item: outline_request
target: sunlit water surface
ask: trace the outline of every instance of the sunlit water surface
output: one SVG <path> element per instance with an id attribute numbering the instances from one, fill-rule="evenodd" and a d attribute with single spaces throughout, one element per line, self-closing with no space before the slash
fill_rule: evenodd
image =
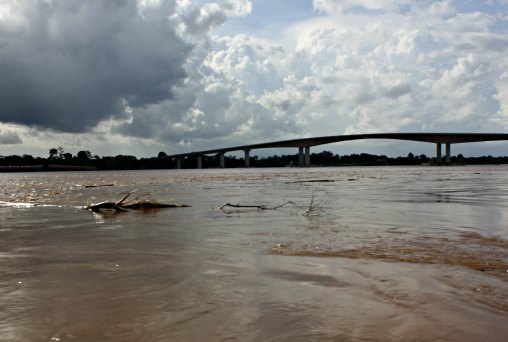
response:
<path id="1" fill-rule="evenodd" d="M 189 170 L 0 174 L 0 341 L 220 341 L 224 340 L 263 341 L 332 340 L 341 341 L 388 340 L 411 341 L 506 341 L 508 334 L 508 166 L 476 167 L 409 167 Z M 117 200 L 137 188 L 132 197 L 145 194 L 162 203 L 186 204 L 192 207 L 99 214 L 81 208 L 87 204 Z M 294 202 L 274 210 L 226 207 L 219 209 L 225 203 L 274 207 L 290 201 Z"/>

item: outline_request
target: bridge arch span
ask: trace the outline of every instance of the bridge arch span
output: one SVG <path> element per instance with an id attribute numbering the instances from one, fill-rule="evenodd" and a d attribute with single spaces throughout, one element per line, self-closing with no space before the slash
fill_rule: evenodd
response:
<path id="1" fill-rule="evenodd" d="M 442 152 L 441 145 L 445 143 L 445 158 L 447 164 L 450 164 L 451 144 L 492 141 L 504 141 L 508 140 L 508 134 L 502 133 L 371 133 L 367 134 L 341 135 L 332 136 L 312 137 L 245 145 L 191 152 L 171 155 L 167 156 L 177 160 L 177 167 L 179 168 L 181 164 L 181 159 L 191 156 L 197 156 L 198 164 L 199 169 L 201 166 L 201 155 L 218 154 L 220 158 L 220 166 L 225 168 L 224 161 L 224 154 L 228 152 L 239 151 L 244 151 L 245 155 L 246 167 L 249 166 L 250 151 L 255 149 L 276 148 L 298 148 L 300 166 L 310 165 L 310 147 L 339 142 L 346 141 L 369 139 L 387 139 L 413 141 L 431 143 L 436 144 L 436 155 L 437 163 L 441 165 L 442 159 Z"/>

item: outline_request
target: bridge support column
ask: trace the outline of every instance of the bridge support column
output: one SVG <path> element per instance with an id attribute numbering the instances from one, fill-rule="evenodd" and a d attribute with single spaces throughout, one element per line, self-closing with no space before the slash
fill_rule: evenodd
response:
<path id="1" fill-rule="evenodd" d="M 182 158 L 176 158 L 176 167 L 177 169 L 181 169 L 182 167 Z"/>
<path id="2" fill-rule="evenodd" d="M 304 165 L 304 149 L 303 147 L 299 147 L 298 150 L 299 150 L 298 157 L 298 165 L 299 167 L 303 167 Z"/>
<path id="3" fill-rule="evenodd" d="M 449 165 L 451 164 L 451 148 L 450 143 L 446 143 L 445 147 L 446 155 L 446 164 Z"/>
<path id="4" fill-rule="evenodd" d="M 225 168 L 225 153 L 223 152 L 221 152 L 217 155 L 219 155 L 219 167 L 221 168 Z"/>
<path id="5" fill-rule="evenodd" d="M 305 148 L 305 165 L 308 166 L 310 165 L 310 148 L 311 147 L 307 146 Z"/>
<path id="6" fill-rule="evenodd" d="M 436 143 L 436 161 L 437 165 L 441 165 L 442 160 L 441 151 L 441 143 Z"/>
<path id="7" fill-rule="evenodd" d="M 251 150 L 248 149 L 244 150 L 245 156 L 245 167 L 248 168 L 250 167 L 250 151 Z"/>
<path id="8" fill-rule="evenodd" d="M 197 167 L 198 169 L 202 169 L 202 155 L 197 155 Z"/>

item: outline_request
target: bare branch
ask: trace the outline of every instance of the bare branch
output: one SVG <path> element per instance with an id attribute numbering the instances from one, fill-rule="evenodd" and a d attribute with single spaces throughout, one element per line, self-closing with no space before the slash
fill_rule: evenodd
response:
<path id="1" fill-rule="evenodd" d="M 264 205 L 245 205 L 235 204 L 225 203 L 218 209 L 222 209 L 221 210 L 225 207 L 243 208 L 255 208 L 263 210 L 269 209 Z"/>
<path id="2" fill-rule="evenodd" d="M 121 205 L 130 195 L 138 191 L 138 189 L 136 189 L 132 191 L 127 193 L 120 201 L 116 202 L 117 205 Z"/>
<path id="3" fill-rule="evenodd" d="M 293 202 L 289 201 L 275 207 L 268 207 L 265 205 L 246 205 L 234 204 L 226 203 L 222 205 L 219 209 L 223 210 L 225 206 L 226 207 L 243 208 L 254 208 L 262 210 L 274 210 L 282 207 L 288 204 L 292 204 L 296 206 L 298 206 Z"/>

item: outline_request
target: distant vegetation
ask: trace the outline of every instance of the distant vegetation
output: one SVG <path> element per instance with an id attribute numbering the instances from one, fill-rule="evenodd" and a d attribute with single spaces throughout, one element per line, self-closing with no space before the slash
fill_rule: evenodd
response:
<path id="1" fill-rule="evenodd" d="M 35 157 L 25 154 L 21 156 L 16 155 L 0 156 L 0 171 L 13 171 L 62 170 L 123 170 L 146 169 L 163 169 L 176 168 L 176 161 L 168 157 L 165 152 L 160 152 L 157 157 L 139 159 L 134 156 L 127 155 L 107 156 L 100 157 L 88 151 L 80 151 L 75 155 L 65 152 L 63 147 L 50 149 L 48 158 Z M 384 165 L 410 165 L 433 164 L 433 159 L 423 155 L 414 155 L 410 153 L 404 157 L 391 158 L 384 155 L 375 155 L 363 153 L 339 156 L 328 151 L 317 153 L 311 153 L 311 165 L 330 166 L 361 166 Z M 250 162 L 251 167 L 275 167 L 298 166 L 298 154 L 297 154 L 264 157 L 252 156 Z M 460 154 L 451 158 L 452 164 L 474 164 L 508 164 L 508 157 L 495 157 L 491 156 L 475 157 L 465 157 Z M 219 156 L 203 156 L 202 162 L 203 168 L 219 168 Z M 238 158 L 234 156 L 225 156 L 225 163 L 228 168 L 243 167 L 245 163 L 243 158 Z M 196 157 L 190 157 L 182 160 L 182 168 L 196 168 L 197 162 Z"/>

